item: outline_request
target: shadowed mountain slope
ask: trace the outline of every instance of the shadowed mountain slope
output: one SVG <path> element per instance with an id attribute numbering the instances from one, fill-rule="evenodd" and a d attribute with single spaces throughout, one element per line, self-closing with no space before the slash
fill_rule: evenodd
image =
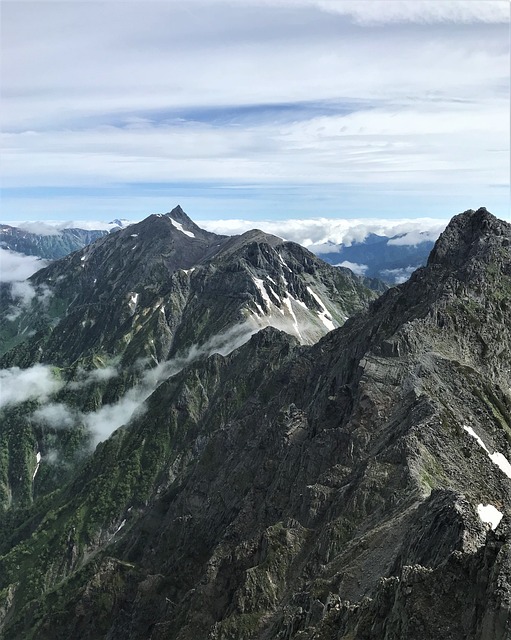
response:
<path id="1" fill-rule="evenodd" d="M 6 638 L 253 639 L 404 639 L 503 640 L 510 637 L 511 569 L 509 542 L 511 482 L 511 226 L 481 209 L 456 216 L 438 240 L 426 266 L 312 346 L 300 346 L 296 338 L 268 327 L 228 355 L 200 358 L 164 380 L 147 399 L 142 413 L 102 443 L 73 480 L 24 515 L 14 514 L 1 546 L 0 573 Z M 256 250 L 258 269 L 266 253 Z M 287 265 L 292 248 L 280 254 Z"/>

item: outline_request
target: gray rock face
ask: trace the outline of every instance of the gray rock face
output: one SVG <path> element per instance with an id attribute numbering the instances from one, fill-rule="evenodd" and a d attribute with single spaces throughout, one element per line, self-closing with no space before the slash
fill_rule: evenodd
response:
<path id="1" fill-rule="evenodd" d="M 509 509 L 511 493 L 511 226 L 481 209 L 456 216 L 438 241 L 427 264 L 401 286 L 391 290 L 312 346 L 300 346 L 296 339 L 273 328 L 264 329 L 228 356 L 217 355 L 195 362 L 161 384 L 148 399 L 146 412 L 101 445 L 73 481 L 48 499 L 44 511 L 35 504 L 28 520 L 20 519 L 0 548 L 0 588 L 5 596 L 5 638 L 38 637 L 189 639 L 431 640 L 505 640 L 511 637 L 511 570 Z M 275 258 L 271 241 L 221 246 L 237 267 L 248 263 L 250 274 Z M 16 562 L 41 548 L 37 563 L 26 561 L 27 586 L 20 588 Z M 283 277 L 288 291 L 298 296 L 301 285 Z M 281 256 L 289 266 L 294 246 L 281 248 Z M 216 263 L 204 267 L 218 274 L 222 250 Z M 55 526 L 47 515 L 49 506 L 57 519 Z M 304 273 L 315 266 L 304 262 Z"/>

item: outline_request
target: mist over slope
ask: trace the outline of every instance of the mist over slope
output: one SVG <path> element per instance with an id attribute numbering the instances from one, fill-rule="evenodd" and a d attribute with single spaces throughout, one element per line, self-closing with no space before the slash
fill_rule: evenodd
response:
<path id="1" fill-rule="evenodd" d="M 202 230 L 178 207 L 167 215 L 156 214 L 137 224 L 108 235 L 38 271 L 26 281 L 4 286 L 0 324 L 2 381 L 4 385 L 4 419 L 5 472 L 0 481 L 0 500 L 6 508 L 30 505 L 34 497 L 57 487 L 61 478 L 69 476 L 95 445 L 145 410 L 145 401 L 162 381 L 196 359 L 212 353 L 227 353 L 244 343 L 261 328 L 274 326 L 295 336 L 302 344 L 312 344 L 378 295 L 370 287 L 382 285 L 327 265 L 303 248 L 256 230 L 235 237 L 222 236 Z M 37 465 L 37 482 L 32 480 Z"/>

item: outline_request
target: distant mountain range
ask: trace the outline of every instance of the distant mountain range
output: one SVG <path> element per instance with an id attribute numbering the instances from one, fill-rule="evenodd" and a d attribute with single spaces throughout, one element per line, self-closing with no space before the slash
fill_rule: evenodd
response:
<path id="1" fill-rule="evenodd" d="M 117 231 L 125 226 L 123 221 L 117 220 L 107 225 L 110 230 L 100 229 L 63 228 L 61 229 L 55 228 L 37 222 L 22 228 L 6 225 L 0 225 L 0 247 L 26 255 L 35 256 L 45 259 L 53 260 L 58 259 L 78 250 L 113 231 Z M 44 228 L 43 234 L 40 229 Z"/>
<path id="2" fill-rule="evenodd" d="M 363 240 L 351 240 L 346 243 L 337 244 L 333 242 L 309 245 L 309 249 L 328 263 L 352 269 L 357 274 L 379 279 L 390 284 L 400 283 L 407 279 L 415 269 L 424 264 L 434 243 L 429 232 L 415 231 L 413 240 L 405 233 L 387 236 L 368 233 Z M 26 223 L 21 227 L 0 225 L 0 247 L 24 254 L 51 260 L 55 260 L 84 247 L 107 234 L 129 226 L 129 222 L 125 220 L 115 220 L 107 224 L 89 222 L 66 223 L 70 225 L 80 225 L 85 228 L 77 226 L 52 226 L 45 223 Z"/>
<path id="3" fill-rule="evenodd" d="M 351 269 L 356 273 L 370 277 L 376 277 L 390 284 L 403 283 L 419 267 L 424 265 L 435 243 L 428 238 L 422 239 L 418 238 L 416 244 L 409 244 L 405 235 L 388 237 L 370 234 L 362 241 L 353 243 L 349 245 L 334 245 L 330 252 L 327 247 L 323 246 L 318 254 L 324 260 L 334 265 L 340 265 Z"/>

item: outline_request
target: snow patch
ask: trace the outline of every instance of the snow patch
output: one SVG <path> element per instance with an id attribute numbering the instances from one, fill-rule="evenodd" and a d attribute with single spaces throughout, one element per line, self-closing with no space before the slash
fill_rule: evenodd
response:
<path id="1" fill-rule="evenodd" d="M 291 270 L 285 262 L 280 253 L 277 252 L 277 257 L 278 255 L 279 260 L 284 267 L 285 268 L 289 271 L 291 271 Z"/>
<path id="2" fill-rule="evenodd" d="M 114 535 L 118 533 L 124 526 L 126 522 L 126 519 L 123 519 L 123 520 L 119 526 L 114 533 Z"/>
<path id="3" fill-rule="evenodd" d="M 303 339 L 299 330 L 298 322 L 296 316 L 292 307 L 292 300 L 291 296 L 287 295 L 284 299 L 283 302 L 287 308 L 293 320 L 293 326 L 295 330 L 297 337 L 301 340 Z"/>
<path id="4" fill-rule="evenodd" d="M 189 237 L 195 238 L 195 235 L 191 232 L 184 229 L 182 224 L 178 223 L 178 222 L 171 218 L 170 219 L 171 223 L 180 231 L 184 234 Z"/>
<path id="5" fill-rule="evenodd" d="M 267 308 L 267 312 L 271 310 L 272 302 L 265 288 L 263 280 L 253 277 L 254 284 L 255 284 L 259 291 Z"/>
<path id="6" fill-rule="evenodd" d="M 128 305 L 132 314 L 134 313 L 138 302 L 139 294 L 137 293 L 131 293 L 130 298 Z"/>
<path id="7" fill-rule="evenodd" d="M 41 460 L 42 457 L 40 452 L 37 452 L 36 455 L 36 465 L 35 469 L 33 473 L 33 477 L 32 479 L 34 480 L 39 468 Z"/>
<path id="8" fill-rule="evenodd" d="M 503 516 L 502 512 L 500 512 L 497 508 L 490 504 L 485 505 L 481 504 L 478 504 L 477 509 L 478 514 L 482 522 L 490 524 L 492 530 L 495 530 L 499 524 Z"/>
<path id="9" fill-rule="evenodd" d="M 304 308 L 305 310 L 310 311 L 310 310 L 305 303 L 301 300 L 294 298 L 293 298 L 297 304 L 298 304 Z"/>
<path id="10" fill-rule="evenodd" d="M 472 428 L 465 425 L 463 425 L 463 429 L 472 436 L 485 451 L 491 460 L 507 477 L 511 479 L 511 465 L 505 456 L 499 452 L 490 453 L 490 452 L 482 440 L 475 432 Z"/>
<path id="11" fill-rule="evenodd" d="M 284 311 L 279 307 L 277 303 L 281 303 L 282 304 L 283 302 L 278 295 L 273 289 L 271 286 L 267 285 L 270 293 L 273 297 L 275 301 L 275 305 L 279 312 L 283 315 L 284 315 Z"/>
<path id="12" fill-rule="evenodd" d="M 321 307 L 322 311 L 316 313 L 326 328 L 330 331 L 336 328 L 332 320 L 332 316 L 324 304 L 319 296 L 313 291 L 311 287 L 307 286 L 308 291 L 316 301 L 320 307 Z"/>

